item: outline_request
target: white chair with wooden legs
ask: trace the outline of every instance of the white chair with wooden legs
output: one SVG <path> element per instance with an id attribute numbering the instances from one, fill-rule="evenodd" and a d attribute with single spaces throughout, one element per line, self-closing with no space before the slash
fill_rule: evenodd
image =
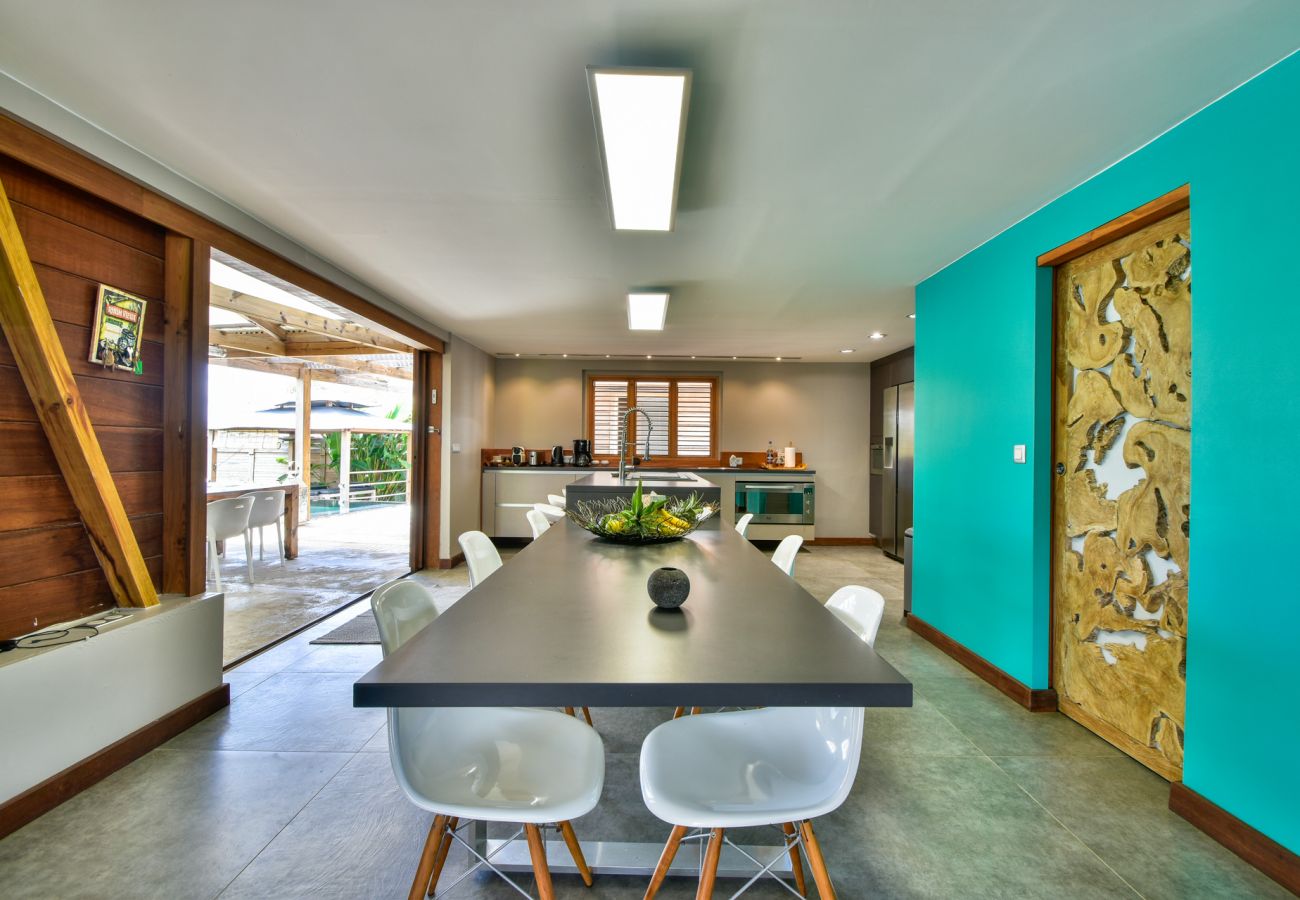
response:
<path id="1" fill-rule="evenodd" d="M 566 508 L 567 503 L 567 499 L 565 496 L 556 494 L 548 494 L 548 504 L 558 507 L 562 509 Z"/>
<path id="2" fill-rule="evenodd" d="M 470 586 L 472 588 L 478 585 L 486 578 L 502 566 L 502 561 L 499 553 L 487 535 L 480 531 L 469 531 L 460 535 L 458 541 L 468 565 Z"/>
<path id="3" fill-rule="evenodd" d="M 537 540 L 543 533 L 549 529 L 551 522 L 538 509 L 531 509 L 526 512 L 525 516 L 531 528 L 533 540 Z"/>
<path id="4" fill-rule="evenodd" d="M 827 608 L 833 613 L 863 641 L 873 647 L 884 614 L 885 600 L 880 593 L 872 589 L 857 585 L 848 585 L 837 590 L 826 603 Z"/>
<path id="5" fill-rule="evenodd" d="M 553 523 L 561 521 L 566 518 L 566 513 L 563 507 L 549 504 L 535 503 L 534 509 L 542 514 L 548 521 Z"/>
<path id="6" fill-rule="evenodd" d="M 742 537 L 746 536 L 748 526 L 754 517 L 754 513 L 746 513 L 735 523 L 735 529 Z"/>
<path id="7" fill-rule="evenodd" d="M 240 536 L 244 538 L 247 571 L 249 583 L 254 584 L 251 538 L 248 529 L 248 521 L 255 502 L 246 496 L 210 502 L 207 507 L 207 542 L 209 561 L 209 569 L 218 591 L 222 590 L 218 542 L 225 542 Z"/>
<path id="8" fill-rule="evenodd" d="M 410 900 L 433 896 L 451 845 L 458 842 L 480 860 L 449 887 L 470 875 L 480 865 L 487 865 L 525 897 L 529 894 L 482 856 L 457 831 L 470 821 L 519 823 L 528 843 L 540 898 L 550 900 L 555 897 L 541 828 L 556 824 L 586 885 L 592 885 L 592 875 L 569 821 L 593 810 L 604 786 L 604 750 L 597 732 L 568 717 L 552 711 L 514 708 L 389 708 L 388 725 L 390 759 L 398 784 L 411 802 L 435 815 L 409 893 Z M 396 581 L 373 592 L 371 600 L 385 658 L 439 615 L 431 594 L 417 582 Z"/>
<path id="9" fill-rule="evenodd" d="M 803 542 L 802 535 L 789 535 L 781 541 L 772 556 L 772 562 L 793 578 L 797 555 Z"/>
<path id="10" fill-rule="evenodd" d="M 864 716 L 862 708 L 804 707 L 736 711 L 676 719 L 660 725 L 648 735 L 641 750 L 640 771 L 643 799 L 652 813 L 673 827 L 646 893 L 646 900 L 655 897 L 683 840 L 708 840 L 696 900 L 710 898 L 727 829 L 767 826 L 782 828 L 798 893 L 806 894 L 801 856 L 806 856 L 822 900 L 833 900 L 835 893 L 811 820 L 836 810 L 848 795 L 856 775 L 861 749 Z M 769 868 L 783 857 L 778 856 L 741 888 L 742 892 L 766 874 L 778 878 Z"/>
<path id="11" fill-rule="evenodd" d="M 248 529 L 251 538 L 252 529 L 258 529 L 259 559 L 264 559 L 264 527 L 275 525 L 277 537 L 276 547 L 278 552 L 280 564 L 284 565 L 284 538 L 282 517 L 285 511 L 285 492 L 277 490 L 251 492 L 244 494 L 242 498 L 252 499 L 254 504 L 249 516 Z"/>

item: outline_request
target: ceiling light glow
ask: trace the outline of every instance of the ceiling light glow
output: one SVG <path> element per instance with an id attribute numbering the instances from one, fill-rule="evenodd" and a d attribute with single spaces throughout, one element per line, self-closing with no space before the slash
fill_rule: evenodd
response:
<path id="1" fill-rule="evenodd" d="M 880 340 L 887 336 L 886 334 L 881 332 L 875 331 L 877 332 L 872 332 L 869 336 L 870 339 L 875 340 Z"/>
<path id="2" fill-rule="evenodd" d="M 840 354 L 851 354 L 856 351 L 851 348 L 840 349 Z"/>
<path id="3" fill-rule="evenodd" d="M 669 293 L 662 292 L 629 292 L 627 296 L 628 316 L 628 329 L 633 330 L 664 330 Z"/>
<path id="4" fill-rule="evenodd" d="M 587 67 L 588 79 L 614 228 L 618 230 L 672 231 L 673 227 L 691 79 L 690 70 Z"/>

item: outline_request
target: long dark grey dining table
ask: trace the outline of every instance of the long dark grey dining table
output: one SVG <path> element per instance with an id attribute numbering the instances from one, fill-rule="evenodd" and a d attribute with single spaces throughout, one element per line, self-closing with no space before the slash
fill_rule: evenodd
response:
<path id="1" fill-rule="evenodd" d="M 767 556 L 729 527 L 700 529 L 679 542 L 632 547 L 603 541 L 565 520 L 549 529 L 354 684 L 355 707 L 476 706 L 702 707 L 805 706 L 911 707 L 912 685 Z M 592 870 L 620 874 L 651 873 L 663 845 L 583 840 Z M 681 569 L 690 577 L 690 596 L 680 610 L 659 610 L 649 599 L 646 584 L 650 573 L 663 565 Z M 475 837 L 486 852 L 501 852 L 492 862 L 514 870 L 531 866 L 525 848 L 499 848 L 479 830 Z M 754 867 L 738 855 L 723 859 L 718 875 L 747 876 Z M 555 871 L 572 871 L 563 843 L 548 841 L 548 857 Z M 671 875 L 698 872 L 698 861 L 680 853 Z M 765 863 L 782 850 L 776 847 L 746 848 Z"/>

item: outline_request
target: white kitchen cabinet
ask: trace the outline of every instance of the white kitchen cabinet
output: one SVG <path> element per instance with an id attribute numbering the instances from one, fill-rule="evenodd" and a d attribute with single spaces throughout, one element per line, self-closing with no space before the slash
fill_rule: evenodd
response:
<path id="1" fill-rule="evenodd" d="M 487 469 L 482 472 L 483 489 L 481 510 L 483 531 L 491 537 L 512 538 L 529 538 L 531 531 L 525 516 L 535 503 L 546 503 L 548 494 L 560 494 L 567 485 L 588 474 L 591 470 L 532 470 L 525 468 L 510 469 Z"/>

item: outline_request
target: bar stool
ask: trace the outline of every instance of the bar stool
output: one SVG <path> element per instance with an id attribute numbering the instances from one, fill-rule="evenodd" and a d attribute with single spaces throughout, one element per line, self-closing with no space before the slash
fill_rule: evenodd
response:
<path id="1" fill-rule="evenodd" d="M 549 529 L 551 523 L 544 514 L 535 508 L 526 512 L 525 516 L 531 528 L 533 540 L 537 540 L 545 531 Z"/>
<path id="2" fill-rule="evenodd" d="M 856 776 L 861 750 L 864 714 L 862 708 L 800 707 L 736 711 L 676 719 L 661 724 L 648 735 L 641 749 L 640 776 L 643 798 L 650 812 L 673 827 L 645 895 L 646 900 L 655 897 L 683 840 L 708 839 L 696 900 L 710 898 L 727 829 L 761 826 L 781 826 L 799 894 L 806 891 L 799 849 L 806 853 L 821 900 L 833 900 L 835 893 L 811 820 L 836 810 L 848 795 Z M 778 856 L 741 888 L 742 892 L 766 874 L 781 880 L 769 870 L 782 857 Z"/>
<path id="3" fill-rule="evenodd" d="M 796 560 L 799 549 L 803 542 L 802 535 L 789 535 L 781 541 L 772 556 L 772 562 L 793 578 Z"/>
<path id="4" fill-rule="evenodd" d="M 387 712 L 390 760 L 398 783 L 410 801 L 435 815 L 409 893 L 411 900 L 433 895 L 452 842 L 459 842 L 480 860 L 451 887 L 485 864 L 527 897 L 525 892 L 457 833 L 463 821 L 522 823 L 519 834 L 525 834 L 541 899 L 554 898 L 542 827 L 556 823 L 587 887 L 594 882 L 570 821 L 591 811 L 599 800 L 604 778 L 604 745 L 595 731 L 557 712 L 517 708 L 390 708 Z M 439 615 L 430 592 L 417 582 L 400 580 L 377 589 L 370 597 L 385 658 Z"/>
<path id="5" fill-rule="evenodd" d="M 244 539 L 248 579 L 250 584 L 255 584 L 251 551 L 252 544 L 248 524 L 254 501 L 245 496 L 214 501 L 207 505 L 207 543 L 209 554 L 209 568 L 219 592 L 222 588 L 218 542 L 226 541 L 242 535 Z"/>
<path id="6" fill-rule="evenodd" d="M 746 536 L 748 526 L 754 517 L 754 514 L 750 513 L 746 513 L 735 523 L 735 529 L 742 537 Z"/>
<path id="7" fill-rule="evenodd" d="M 470 587 L 474 587 L 502 566 L 502 561 L 499 553 L 486 534 L 480 531 L 469 531 L 458 536 L 458 542 L 462 549 L 468 566 Z"/>

